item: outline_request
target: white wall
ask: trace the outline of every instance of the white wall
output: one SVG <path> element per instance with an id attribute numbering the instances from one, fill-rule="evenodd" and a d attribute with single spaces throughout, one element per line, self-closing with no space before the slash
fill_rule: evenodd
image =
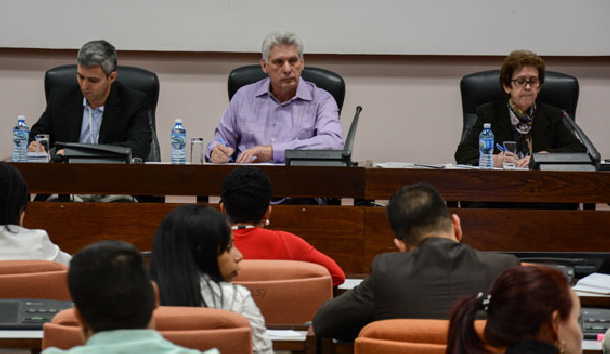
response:
<path id="1" fill-rule="evenodd" d="M 78 48 L 87 40 L 104 38 L 124 49 L 137 50 L 164 50 L 235 52 L 258 52 L 262 37 L 274 30 L 290 29 L 303 37 L 308 53 L 331 54 L 503 55 L 513 48 L 536 48 L 541 54 L 574 56 L 597 55 L 610 55 L 610 20 L 610 2 L 606 0 L 575 1 L 571 0 L 459 0 L 266 0 L 262 1 L 242 0 L 106 0 L 102 3 L 86 0 L 3 0 L 0 15 L 0 47 L 45 48 Z"/>
<path id="2" fill-rule="evenodd" d="M 355 160 L 434 162 L 452 162 L 462 127 L 459 81 L 462 75 L 476 71 L 498 68 L 503 57 L 417 56 L 370 56 L 308 55 L 306 65 L 322 67 L 342 74 L 346 80 L 347 90 L 342 119 L 344 132 L 351 121 L 356 105 L 364 106 L 355 147 Z M 157 115 L 157 127 L 164 161 L 168 159 L 168 136 L 171 123 L 176 118 L 183 118 L 187 127 L 189 136 L 200 136 L 209 141 L 216 125 L 227 104 L 226 78 L 229 71 L 238 66 L 255 63 L 259 57 L 252 54 L 218 54 L 162 52 L 119 52 L 120 64 L 143 67 L 158 73 L 161 83 L 161 92 Z M 43 74 L 49 68 L 74 61 L 75 52 L 70 50 L 5 49 L 0 50 L 0 159 L 8 159 L 11 146 L 10 131 L 18 113 L 27 114 L 28 123 L 33 123 L 44 109 Z M 551 57 L 546 60 L 548 70 L 565 72 L 579 77 L 581 88 L 577 116 L 577 121 L 594 142 L 604 157 L 610 157 L 610 58 L 569 58 Z"/>

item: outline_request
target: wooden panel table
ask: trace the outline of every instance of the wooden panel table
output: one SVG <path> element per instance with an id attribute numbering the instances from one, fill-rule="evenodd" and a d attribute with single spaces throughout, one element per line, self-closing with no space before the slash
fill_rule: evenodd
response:
<path id="1" fill-rule="evenodd" d="M 406 169 L 262 166 L 272 181 L 275 196 L 375 199 L 388 199 L 400 186 L 420 182 L 432 183 L 448 201 L 604 203 L 610 201 L 610 173 L 515 171 L 465 169 Z M 610 252 L 610 211 L 530 210 L 479 208 L 461 208 L 451 210 L 461 216 L 464 232 L 464 241 L 481 250 L 535 252 L 549 251 Z M 171 195 L 218 195 L 224 178 L 234 166 L 228 165 L 74 165 L 17 163 L 33 193 L 115 193 Z M 333 258 L 349 273 L 367 273 L 374 254 L 395 251 L 392 244 L 393 235 L 388 227 L 384 208 L 364 206 L 308 206 L 280 205 L 273 208 L 271 227 L 296 233 Z M 175 204 L 153 203 L 35 203 L 29 205 L 25 220 L 26 227 L 47 229 L 53 240 L 68 252 L 75 252 L 86 244 L 103 239 L 122 239 L 133 243 L 142 250 L 150 250 L 153 233 L 165 214 L 174 208 Z"/>

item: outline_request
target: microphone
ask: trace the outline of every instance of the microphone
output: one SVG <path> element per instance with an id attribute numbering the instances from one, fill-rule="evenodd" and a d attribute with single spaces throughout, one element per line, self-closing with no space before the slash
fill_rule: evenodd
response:
<path id="1" fill-rule="evenodd" d="M 587 135 L 584 132 L 571 118 L 568 113 L 564 109 L 563 114 L 563 123 L 579 140 L 583 144 L 587 150 L 587 152 L 591 158 L 593 163 L 598 167 L 601 159 L 601 155 Z"/>

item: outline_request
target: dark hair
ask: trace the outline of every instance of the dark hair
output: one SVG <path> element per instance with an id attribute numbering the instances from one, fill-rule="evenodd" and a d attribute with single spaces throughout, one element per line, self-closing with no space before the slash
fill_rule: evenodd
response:
<path id="1" fill-rule="evenodd" d="M 218 256 L 231 249 L 231 231 L 226 219 L 223 215 L 213 208 L 196 205 L 182 205 L 173 210 L 164 218 L 156 232 L 153 243 L 150 271 L 152 279 L 159 285 L 161 306 L 206 306 L 201 293 L 201 275 L 206 274 L 212 281 L 219 282 L 223 280 L 218 264 Z"/>
<path id="2" fill-rule="evenodd" d="M 512 77 L 515 72 L 520 70 L 525 67 L 532 67 L 537 68 L 540 84 L 544 84 L 545 70 L 545 65 L 543 59 L 531 51 L 527 50 L 514 50 L 505 58 L 500 71 L 500 84 L 502 88 L 503 86 L 512 87 Z"/>
<path id="3" fill-rule="evenodd" d="M 21 213 L 26 209 L 28 202 L 29 194 L 27 186 L 21 174 L 17 168 L 4 162 L 0 162 L 0 225 L 19 225 Z"/>
<path id="4" fill-rule="evenodd" d="M 142 257 L 136 248 L 129 243 L 118 241 L 102 241 L 86 247 L 72 257 L 68 273 L 68 283 L 71 296 L 76 307 L 80 312 L 88 327 L 95 333 L 105 331 L 124 329 L 147 329 L 155 304 L 155 296 L 150 279 L 144 267 Z"/>
<path id="5" fill-rule="evenodd" d="M 462 299 L 455 305 L 450 314 L 449 333 L 447 349 L 447 354 L 476 353 L 488 353 L 474 328 L 474 321 L 477 311 L 487 309 L 487 321 L 484 333 L 485 343 L 496 347 L 506 347 L 528 339 L 535 339 L 543 327 L 550 324 L 552 320 L 552 313 L 558 310 L 559 320 L 568 320 L 572 304 L 568 281 L 562 272 L 552 268 L 541 266 L 517 266 L 505 270 L 495 281 L 490 291 L 488 304 L 483 303 L 487 296 L 472 296 Z"/>
<path id="6" fill-rule="evenodd" d="M 386 208 L 388 219 L 391 227 L 397 238 L 410 245 L 416 246 L 428 232 L 448 230 L 451 226 L 451 219 L 445 202 L 437 191 L 431 185 L 420 183 L 401 187 L 391 198 Z"/>
<path id="7" fill-rule="evenodd" d="M 272 195 L 272 189 L 270 180 L 262 170 L 255 167 L 247 166 L 235 168 L 224 180 L 221 196 L 226 212 L 232 223 L 258 223 L 263 217 L 270 203 Z"/>

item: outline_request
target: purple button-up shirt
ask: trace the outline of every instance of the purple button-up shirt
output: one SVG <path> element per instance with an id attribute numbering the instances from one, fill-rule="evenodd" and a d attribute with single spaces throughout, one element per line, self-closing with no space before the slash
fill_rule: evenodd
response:
<path id="1" fill-rule="evenodd" d="M 233 97 L 218 126 L 215 131 L 215 138 L 208 144 L 207 159 L 209 160 L 213 148 L 220 144 L 233 148 L 236 152 L 234 158 L 245 150 L 258 146 L 271 145 L 273 154 L 273 162 L 279 163 L 284 162 L 284 150 L 289 149 L 343 149 L 342 129 L 338 117 L 338 109 L 335 101 L 331 94 L 300 77 L 295 96 L 287 101 L 281 103 L 270 93 L 270 80 L 267 78 L 258 82 L 241 87 Z"/>

